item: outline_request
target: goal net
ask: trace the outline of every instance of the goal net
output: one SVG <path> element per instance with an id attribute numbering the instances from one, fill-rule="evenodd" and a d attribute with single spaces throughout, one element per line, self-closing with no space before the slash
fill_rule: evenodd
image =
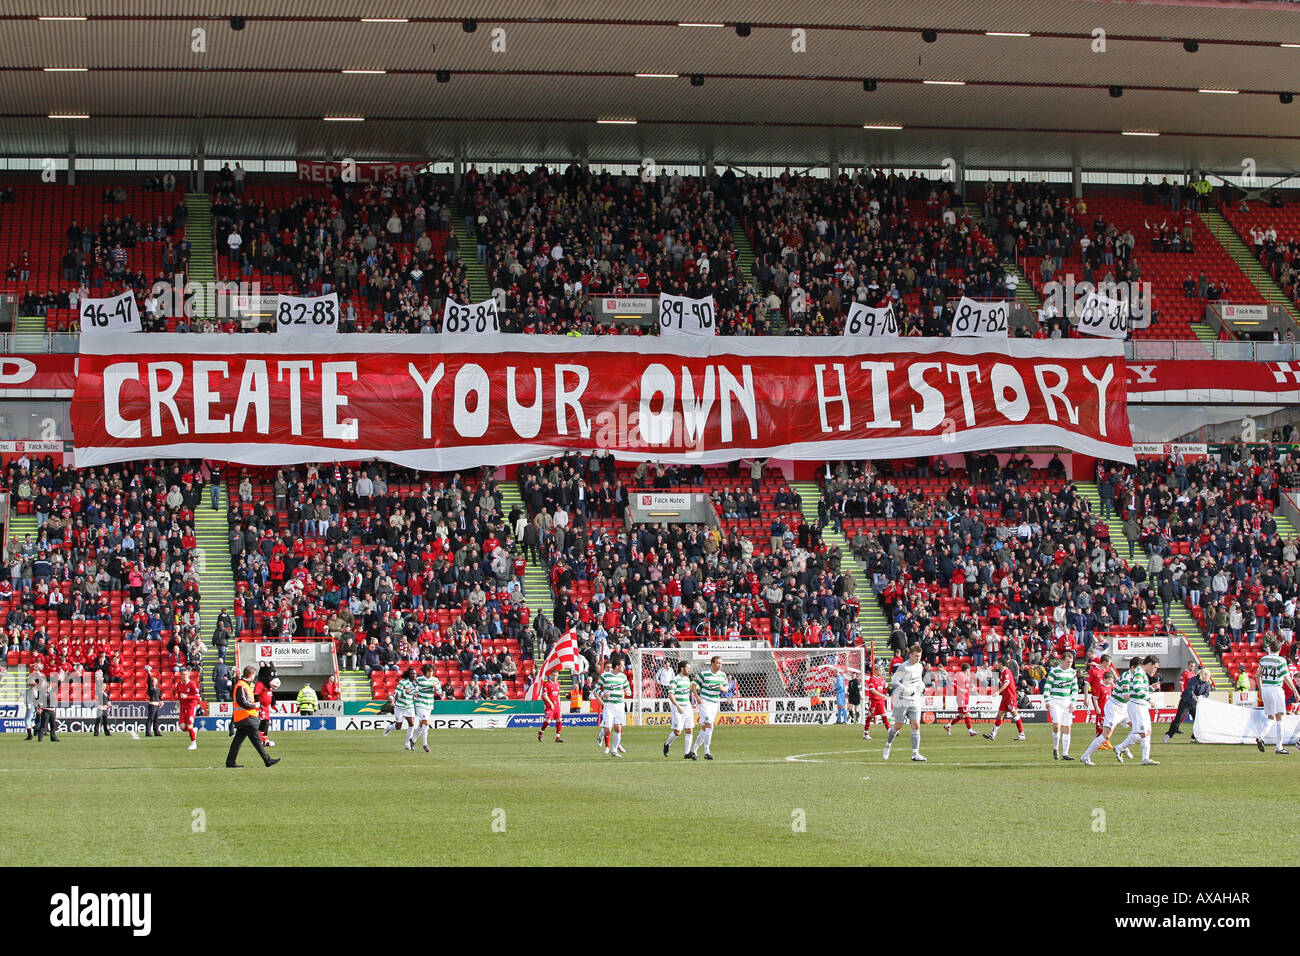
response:
<path id="1" fill-rule="evenodd" d="M 864 679 L 866 648 L 773 648 L 765 642 L 731 641 L 699 641 L 676 648 L 635 648 L 631 653 L 632 696 L 628 711 L 633 725 L 667 725 L 670 717 L 666 689 L 681 662 L 686 661 L 692 676 L 710 667 L 710 658 L 717 656 L 731 683 L 719 710 L 719 724 L 766 725 L 825 724 L 837 722 L 837 679 L 842 681 L 847 694 L 855 680 L 860 695 Z"/>

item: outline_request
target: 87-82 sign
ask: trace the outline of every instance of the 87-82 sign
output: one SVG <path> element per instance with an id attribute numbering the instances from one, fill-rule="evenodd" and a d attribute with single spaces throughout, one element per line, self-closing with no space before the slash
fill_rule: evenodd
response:
<path id="1" fill-rule="evenodd" d="M 716 311 L 713 296 L 698 299 L 661 293 L 659 297 L 658 324 L 661 335 L 678 335 L 709 336 L 716 335 Z"/>
<path id="2" fill-rule="evenodd" d="M 323 296 L 313 297 L 299 297 L 282 294 L 278 296 L 275 309 L 275 326 L 279 334 L 314 333 L 336 333 L 339 328 L 339 306 L 337 294 L 331 293 Z"/>
<path id="3" fill-rule="evenodd" d="M 1008 333 L 1008 321 L 1010 306 L 1007 301 L 977 301 L 963 296 L 954 312 L 951 335 L 961 337 L 1006 337 Z"/>

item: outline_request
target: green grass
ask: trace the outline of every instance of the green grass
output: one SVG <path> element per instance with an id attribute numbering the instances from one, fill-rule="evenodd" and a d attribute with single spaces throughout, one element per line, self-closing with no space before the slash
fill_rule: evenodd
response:
<path id="1" fill-rule="evenodd" d="M 927 765 L 912 764 L 905 736 L 887 764 L 880 759 L 881 737 L 866 743 L 855 727 L 719 728 L 713 763 L 660 756 L 665 730 L 631 729 L 624 738 L 629 754 L 616 762 L 597 750 L 593 728 L 571 728 L 563 745 L 539 744 L 532 730 L 440 732 L 431 738 L 434 754 L 404 752 L 397 734 L 305 732 L 276 735 L 281 765 L 265 770 L 246 744 L 243 770 L 225 770 L 226 735 L 201 733 L 199 751 L 189 752 L 181 735 L 135 740 L 121 733 L 108 740 L 68 734 L 58 744 L 27 742 L 18 734 L 0 734 L 0 865 L 247 865 L 251 852 L 258 865 L 535 865 L 580 864 L 1146 865 L 1163 860 L 1222 866 L 1300 863 L 1300 849 L 1261 821 L 1285 821 L 1292 813 L 1300 759 L 1260 754 L 1250 747 L 1155 744 L 1159 767 L 1121 766 L 1104 753 L 1094 768 L 1051 760 L 1047 728 L 1031 725 L 1027 742 L 946 736 L 935 726 L 922 730 Z M 1093 832 L 1096 810 L 1105 811 L 1105 832 Z M 1086 730 L 1075 735 L 1076 755 L 1092 736 Z M 197 808 L 205 815 L 205 832 L 193 832 Z M 802 810 L 805 832 L 793 832 L 797 810 Z"/>

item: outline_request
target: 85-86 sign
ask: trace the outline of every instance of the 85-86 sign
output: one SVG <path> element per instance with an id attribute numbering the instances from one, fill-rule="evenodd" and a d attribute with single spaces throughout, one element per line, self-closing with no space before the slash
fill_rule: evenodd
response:
<path id="1" fill-rule="evenodd" d="M 678 335 L 711 336 L 716 334 L 716 311 L 712 295 L 701 299 L 659 293 L 659 304 L 658 322 L 661 335 Z"/>
<path id="2" fill-rule="evenodd" d="M 313 297 L 296 297 L 282 294 L 278 296 L 275 311 L 275 325 L 279 334 L 311 333 L 336 333 L 339 328 L 339 306 L 337 294 L 331 293 L 323 296 Z"/>

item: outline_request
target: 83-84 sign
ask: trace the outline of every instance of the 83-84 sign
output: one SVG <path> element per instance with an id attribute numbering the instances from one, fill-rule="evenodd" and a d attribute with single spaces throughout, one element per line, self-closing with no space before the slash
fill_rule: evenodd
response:
<path id="1" fill-rule="evenodd" d="M 711 336 L 716 334 L 716 311 L 714 301 L 712 296 L 699 299 L 660 293 L 658 320 L 661 335 L 678 335 Z"/>
<path id="2" fill-rule="evenodd" d="M 474 334 L 482 334 L 497 333 L 501 331 L 496 299 L 489 299 L 482 302 L 460 305 L 447 298 L 444 305 L 443 333 Z"/>
<path id="3" fill-rule="evenodd" d="M 87 298 L 82 300 L 78 307 L 82 334 L 115 331 L 137 332 L 143 330 L 133 292 L 127 291 L 115 297 L 109 298 Z"/>
<path id="4" fill-rule="evenodd" d="M 333 333 L 339 330 L 339 306 L 337 294 L 331 293 L 323 296 L 313 297 L 296 297 L 282 294 L 278 296 L 275 311 L 275 325 L 279 334 L 308 333 Z"/>

